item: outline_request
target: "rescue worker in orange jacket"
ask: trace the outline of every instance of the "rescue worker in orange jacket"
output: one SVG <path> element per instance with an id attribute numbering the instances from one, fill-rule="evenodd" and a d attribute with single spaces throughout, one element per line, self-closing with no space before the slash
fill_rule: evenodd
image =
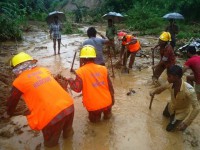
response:
<path id="1" fill-rule="evenodd" d="M 29 110 L 25 115 L 26 115 L 28 122 L 29 126 L 34 130 L 42 130 L 43 135 L 44 139 L 44 145 L 48 147 L 52 147 L 58 145 L 59 136 L 63 130 L 63 137 L 66 138 L 72 134 L 73 132 L 72 126 L 74 114 L 74 109 L 73 100 L 70 96 L 59 84 L 51 75 L 51 74 L 47 69 L 42 67 L 38 67 L 35 60 L 29 55 L 27 53 L 21 52 L 13 57 L 11 60 L 11 65 L 13 68 L 13 73 L 17 76 L 13 83 L 12 91 L 10 96 L 7 102 L 7 112 L 3 114 L 5 118 L 12 116 L 21 96 L 25 102 Z"/>
<path id="2" fill-rule="evenodd" d="M 139 41 L 132 35 L 126 34 L 122 39 L 122 45 L 124 45 L 125 46 L 127 50 L 124 51 L 123 56 L 123 65 L 126 69 L 126 65 L 129 55 L 130 57 L 130 59 L 128 67 L 131 68 L 132 68 L 135 58 L 136 54 L 141 48 Z"/>
<path id="3" fill-rule="evenodd" d="M 114 90 L 110 79 L 108 75 L 108 72 L 105 66 L 99 65 L 94 63 L 94 59 L 96 58 L 96 52 L 94 47 L 90 45 L 86 45 L 81 49 L 80 54 L 80 58 L 84 64 L 84 65 L 79 68 L 75 73 L 76 73 L 76 79 L 74 80 L 71 78 L 67 80 L 69 80 L 69 84 L 72 90 L 76 92 L 81 92 L 82 90 L 83 96 L 83 104 L 86 108 L 89 113 L 89 120 L 92 122 L 96 122 L 100 121 L 102 112 L 103 112 L 104 116 L 104 119 L 109 119 L 111 116 L 111 109 L 113 104 L 114 106 Z"/>

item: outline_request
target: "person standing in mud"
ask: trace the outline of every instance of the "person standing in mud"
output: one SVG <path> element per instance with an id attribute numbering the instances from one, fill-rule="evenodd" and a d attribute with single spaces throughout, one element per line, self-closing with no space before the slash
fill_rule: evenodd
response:
<path id="1" fill-rule="evenodd" d="M 75 80 L 71 78 L 67 80 L 69 80 L 69 84 L 72 90 L 76 92 L 81 92 L 82 90 L 83 96 L 83 104 L 86 108 L 89 114 L 89 120 L 94 123 L 100 121 L 102 112 L 104 115 L 104 119 L 108 119 L 111 117 L 111 113 L 112 105 L 113 107 L 115 101 L 114 98 L 114 90 L 112 84 L 112 83 L 109 77 L 108 72 L 105 66 L 99 65 L 94 63 L 96 56 L 95 48 L 91 45 L 84 45 L 80 52 L 80 59 L 82 59 L 83 65 L 79 69 L 75 71 L 76 76 Z"/>
<path id="2" fill-rule="evenodd" d="M 136 54 L 141 48 L 139 41 L 132 35 L 126 34 L 122 39 L 122 45 L 125 45 L 126 47 L 125 51 L 124 49 L 123 52 L 124 50 L 123 57 L 123 65 L 125 69 L 126 67 L 127 61 L 130 55 L 130 59 L 128 67 L 130 69 L 132 68 L 134 63 Z"/>
<path id="3" fill-rule="evenodd" d="M 107 46 L 109 54 L 110 52 L 110 48 L 112 48 L 114 53 L 114 57 L 116 58 L 116 53 L 114 40 L 115 36 L 117 33 L 116 27 L 114 25 L 112 19 L 108 19 L 108 25 L 106 29 L 106 36 L 112 44 L 111 46 Z"/>
<path id="4" fill-rule="evenodd" d="M 103 54 L 103 46 L 106 45 L 112 45 L 112 43 L 101 34 L 98 31 L 98 34 L 103 38 L 100 38 L 96 37 L 97 32 L 95 28 L 93 27 L 89 27 L 87 31 L 87 36 L 88 34 L 89 39 L 87 39 L 87 40 L 83 42 L 83 46 L 86 45 L 91 45 L 95 47 L 96 51 L 96 57 L 94 61 L 97 64 L 105 66 L 105 64 Z M 82 66 L 82 63 L 80 59 L 80 66 Z"/>
<path id="5" fill-rule="evenodd" d="M 58 54 L 60 54 L 60 50 L 61 38 L 61 29 L 62 31 L 61 25 L 58 21 L 58 16 L 55 16 L 54 19 L 54 24 L 53 22 L 50 26 L 50 30 L 49 32 L 50 34 L 50 38 L 53 39 L 53 43 L 54 55 L 56 55 L 56 40 L 58 43 Z"/>
<path id="6" fill-rule="evenodd" d="M 176 34 L 178 34 L 179 30 L 178 26 L 175 24 L 175 20 L 174 19 L 170 19 L 169 22 L 170 24 L 166 27 L 165 31 L 170 33 L 171 35 L 171 39 L 170 43 L 173 49 L 175 48 L 176 44 Z"/>
<path id="7" fill-rule="evenodd" d="M 196 53 L 196 49 L 195 46 L 189 46 L 187 49 L 187 56 L 190 58 L 185 62 L 183 70 L 184 73 L 187 69 L 191 69 L 193 71 L 193 75 L 189 75 L 185 78 L 187 78 L 187 82 L 191 84 L 192 86 L 194 85 L 193 82 L 195 82 L 195 89 L 197 96 L 197 97 L 200 103 L 200 55 L 199 57 Z"/>
<path id="8" fill-rule="evenodd" d="M 72 126 L 74 115 L 74 107 L 73 100 L 69 94 L 62 88 L 47 69 L 42 67 L 38 67 L 36 63 L 37 61 L 26 53 L 22 52 L 13 57 L 11 60 L 11 65 L 13 68 L 13 73 L 17 76 L 13 83 L 11 94 L 7 102 L 7 112 L 4 113 L 3 117 L 7 118 L 13 115 L 16 107 L 19 101 L 21 96 L 25 102 L 29 110 L 23 115 L 26 115 L 30 128 L 38 131 L 42 130 L 43 135 L 44 139 L 44 145 L 47 147 L 52 147 L 57 145 L 60 135 L 63 130 L 63 138 L 67 138 L 73 134 L 73 130 Z"/>
<path id="9" fill-rule="evenodd" d="M 157 45 L 153 48 L 151 49 L 154 50 L 158 47 L 159 47 L 160 55 L 160 60 L 158 64 L 154 66 L 152 66 L 153 71 L 154 70 L 152 78 L 154 84 L 158 84 L 159 85 L 158 79 L 165 69 L 169 68 L 173 65 L 175 64 L 175 57 L 173 49 L 169 42 L 171 41 L 171 36 L 169 32 L 164 32 L 160 35 L 159 40 L 158 45 Z"/>
<path id="10" fill-rule="evenodd" d="M 182 79 L 183 72 L 181 67 L 177 65 L 174 65 L 167 69 L 167 79 L 169 83 L 161 86 L 153 91 L 150 92 L 150 95 L 153 96 L 156 94 L 160 94 L 162 92 L 167 89 L 169 89 L 171 93 L 171 100 L 166 106 L 163 112 L 163 116 L 169 118 L 170 120 L 169 124 L 167 125 L 166 129 L 168 132 L 173 131 L 177 128 L 178 130 L 183 131 L 191 124 L 198 114 L 200 110 L 200 106 L 195 93 L 194 89 L 191 85 L 186 82 L 185 83 Z"/>

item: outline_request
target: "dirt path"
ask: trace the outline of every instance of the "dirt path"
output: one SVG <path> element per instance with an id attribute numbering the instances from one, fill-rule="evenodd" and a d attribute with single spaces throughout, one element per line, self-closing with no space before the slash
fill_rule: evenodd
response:
<path id="1" fill-rule="evenodd" d="M 165 130 L 168 120 L 162 117 L 162 112 L 169 97 L 169 92 L 167 91 L 155 97 L 151 110 L 148 109 L 150 100 L 149 91 L 154 88 L 150 84 L 152 71 L 151 68 L 151 58 L 141 57 L 136 57 L 134 68 L 128 73 L 121 73 L 120 69 L 114 69 L 115 74 L 115 78 L 112 79 L 115 90 L 115 94 L 116 102 L 113 108 L 113 117 L 107 121 L 102 120 L 99 124 L 93 124 L 88 121 L 87 112 L 83 106 L 81 101 L 82 97 L 78 94 L 73 92 L 71 94 L 74 99 L 75 107 L 75 116 L 73 126 L 75 133 L 71 139 L 64 140 L 60 137 L 60 145 L 54 149 L 59 150 L 57 149 L 69 150 L 73 149 L 78 150 L 103 150 L 107 149 L 114 150 L 130 150 L 134 149 L 149 150 L 200 150 L 200 127 L 200 117 L 198 116 L 190 127 L 184 132 L 179 132 L 167 133 Z M 87 37 L 78 35 L 64 35 L 62 39 L 63 45 L 61 49 L 61 55 L 53 55 L 52 41 L 48 40 L 46 32 L 34 32 L 25 35 L 25 42 L 19 43 L 18 51 L 24 50 L 39 60 L 37 64 L 47 67 L 55 74 L 61 73 L 63 76 L 72 77 L 74 76 L 69 71 L 75 50 L 78 50 L 83 40 L 87 39 Z M 0 149 L 4 150 L 13 149 L 38 149 L 45 149 L 42 142 L 43 138 L 41 133 L 33 131 L 28 127 L 26 119 L 24 116 L 16 116 L 8 120 L 0 120 Z M 150 46 L 153 46 L 157 41 L 155 37 L 139 37 L 143 47 L 145 54 L 150 55 Z M 6 79 L 9 83 L 4 83 L 0 81 L 0 100 L 1 106 L 0 110 L 3 110 L 3 106 L 10 87 L 10 80 Z M 8 52 L 3 55 L 0 55 L 1 72 L 2 72 L 10 76 L 10 71 L 5 67 L 5 63 L 12 54 Z M 77 55 L 74 67 L 76 70 L 79 64 L 78 57 L 78 53 Z M 107 59 L 107 66 L 111 75 L 110 63 L 109 59 Z M 135 90 L 134 94 L 127 95 L 130 89 Z M 12 45 L 9 43 L 4 43 L 4 45 Z M 114 58 L 113 60 L 114 64 L 116 61 Z M 99 28 L 99 30 L 103 30 L 103 28 Z M 11 53 L 15 53 L 14 49 Z"/>

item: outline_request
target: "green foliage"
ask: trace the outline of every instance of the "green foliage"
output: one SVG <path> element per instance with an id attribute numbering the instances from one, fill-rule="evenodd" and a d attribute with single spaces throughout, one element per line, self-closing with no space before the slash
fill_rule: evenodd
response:
<path id="1" fill-rule="evenodd" d="M 159 14 L 160 13 L 158 9 L 150 7 L 147 6 L 149 5 L 142 6 L 141 4 L 137 3 L 134 7 L 127 12 L 127 16 L 128 14 L 126 21 L 126 25 L 132 30 L 137 30 L 141 31 L 142 34 L 155 34 L 155 32 L 159 31 L 162 27 L 163 26 L 162 19 Z"/>
<path id="2" fill-rule="evenodd" d="M 1 12 L 2 12 L 0 19 L 0 27 L 1 25 L 0 32 L 0 38 L 1 40 L 14 39 L 21 39 L 22 37 L 22 33 L 20 29 L 21 25 L 25 23 L 26 21 L 26 9 L 20 9 L 17 4 L 13 3 L 2 3 L 0 4 L 1 8 Z"/>
<path id="3" fill-rule="evenodd" d="M 70 22 L 66 22 L 63 24 L 64 28 L 63 30 L 64 34 L 72 34 L 73 32 L 72 24 L 68 23 Z"/>

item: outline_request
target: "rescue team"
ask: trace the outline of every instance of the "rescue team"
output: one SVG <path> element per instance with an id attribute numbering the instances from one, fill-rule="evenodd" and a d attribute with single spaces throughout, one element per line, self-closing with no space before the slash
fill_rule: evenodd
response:
<path id="1" fill-rule="evenodd" d="M 60 85 L 46 68 L 37 66 L 37 60 L 33 59 L 28 53 L 20 52 L 11 59 L 11 65 L 13 68 L 13 73 L 17 76 L 13 83 L 11 94 L 7 102 L 7 112 L 3 113 L 5 118 L 12 116 L 19 101 L 21 96 L 22 96 L 29 110 L 26 114 L 29 126 L 34 130 L 42 130 L 44 141 L 44 145 L 47 147 L 52 147 L 57 145 L 61 132 L 64 138 L 66 138 L 73 135 L 73 130 L 72 126 L 74 115 L 74 105 L 72 97 Z M 170 46 L 171 36 L 169 32 L 164 32 L 160 35 L 158 44 L 154 47 L 160 49 L 160 62 L 155 67 L 155 72 L 153 75 L 153 80 L 157 82 L 159 77 L 164 70 L 167 69 L 168 83 L 159 87 L 150 93 L 151 96 L 158 94 L 168 88 L 171 92 L 171 100 L 167 105 L 163 112 L 164 116 L 170 119 L 170 121 L 166 128 L 167 131 L 174 131 L 175 129 L 183 131 L 191 124 L 199 112 L 200 106 L 196 94 L 200 97 L 200 68 L 198 64 L 200 63 L 200 56 L 197 56 L 194 48 L 188 47 L 188 54 L 191 58 L 186 62 L 183 71 L 180 66 L 175 65 L 175 56 L 173 52 L 173 48 Z M 91 122 L 95 123 L 100 121 L 103 112 L 103 119 L 110 119 L 112 112 L 112 107 L 115 103 L 114 94 L 114 90 L 105 63 L 96 64 L 96 58 L 102 58 L 98 54 L 102 55 L 102 48 L 96 48 L 90 44 L 91 45 L 84 45 L 80 51 L 80 68 L 75 71 L 76 79 L 71 78 L 67 79 L 71 89 L 77 92 L 83 92 L 83 104 L 86 108 L 88 112 L 88 117 Z M 135 58 L 136 53 L 141 49 L 140 44 L 137 38 L 124 32 L 120 32 L 118 35 L 120 40 L 122 40 L 122 46 L 120 54 L 120 60 L 124 62 L 122 65 L 126 66 L 128 56 L 131 56 L 129 64 L 129 68 L 132 68 Z M 182 78 L 183 73 L 188 67 L 192 69 L 194 73 L 195 89 L 189 84 L 183 81 Z M 99 40 L 95 42 L 96 38 L 96 30 L 93 28 L 89 28 L 88 34 L 92 34 L 92 36 L 89 35 L 90 41 L 94 45 L 98 45 L 97 42 L 102 44 L 109 42 L 105 40 Z"/>

